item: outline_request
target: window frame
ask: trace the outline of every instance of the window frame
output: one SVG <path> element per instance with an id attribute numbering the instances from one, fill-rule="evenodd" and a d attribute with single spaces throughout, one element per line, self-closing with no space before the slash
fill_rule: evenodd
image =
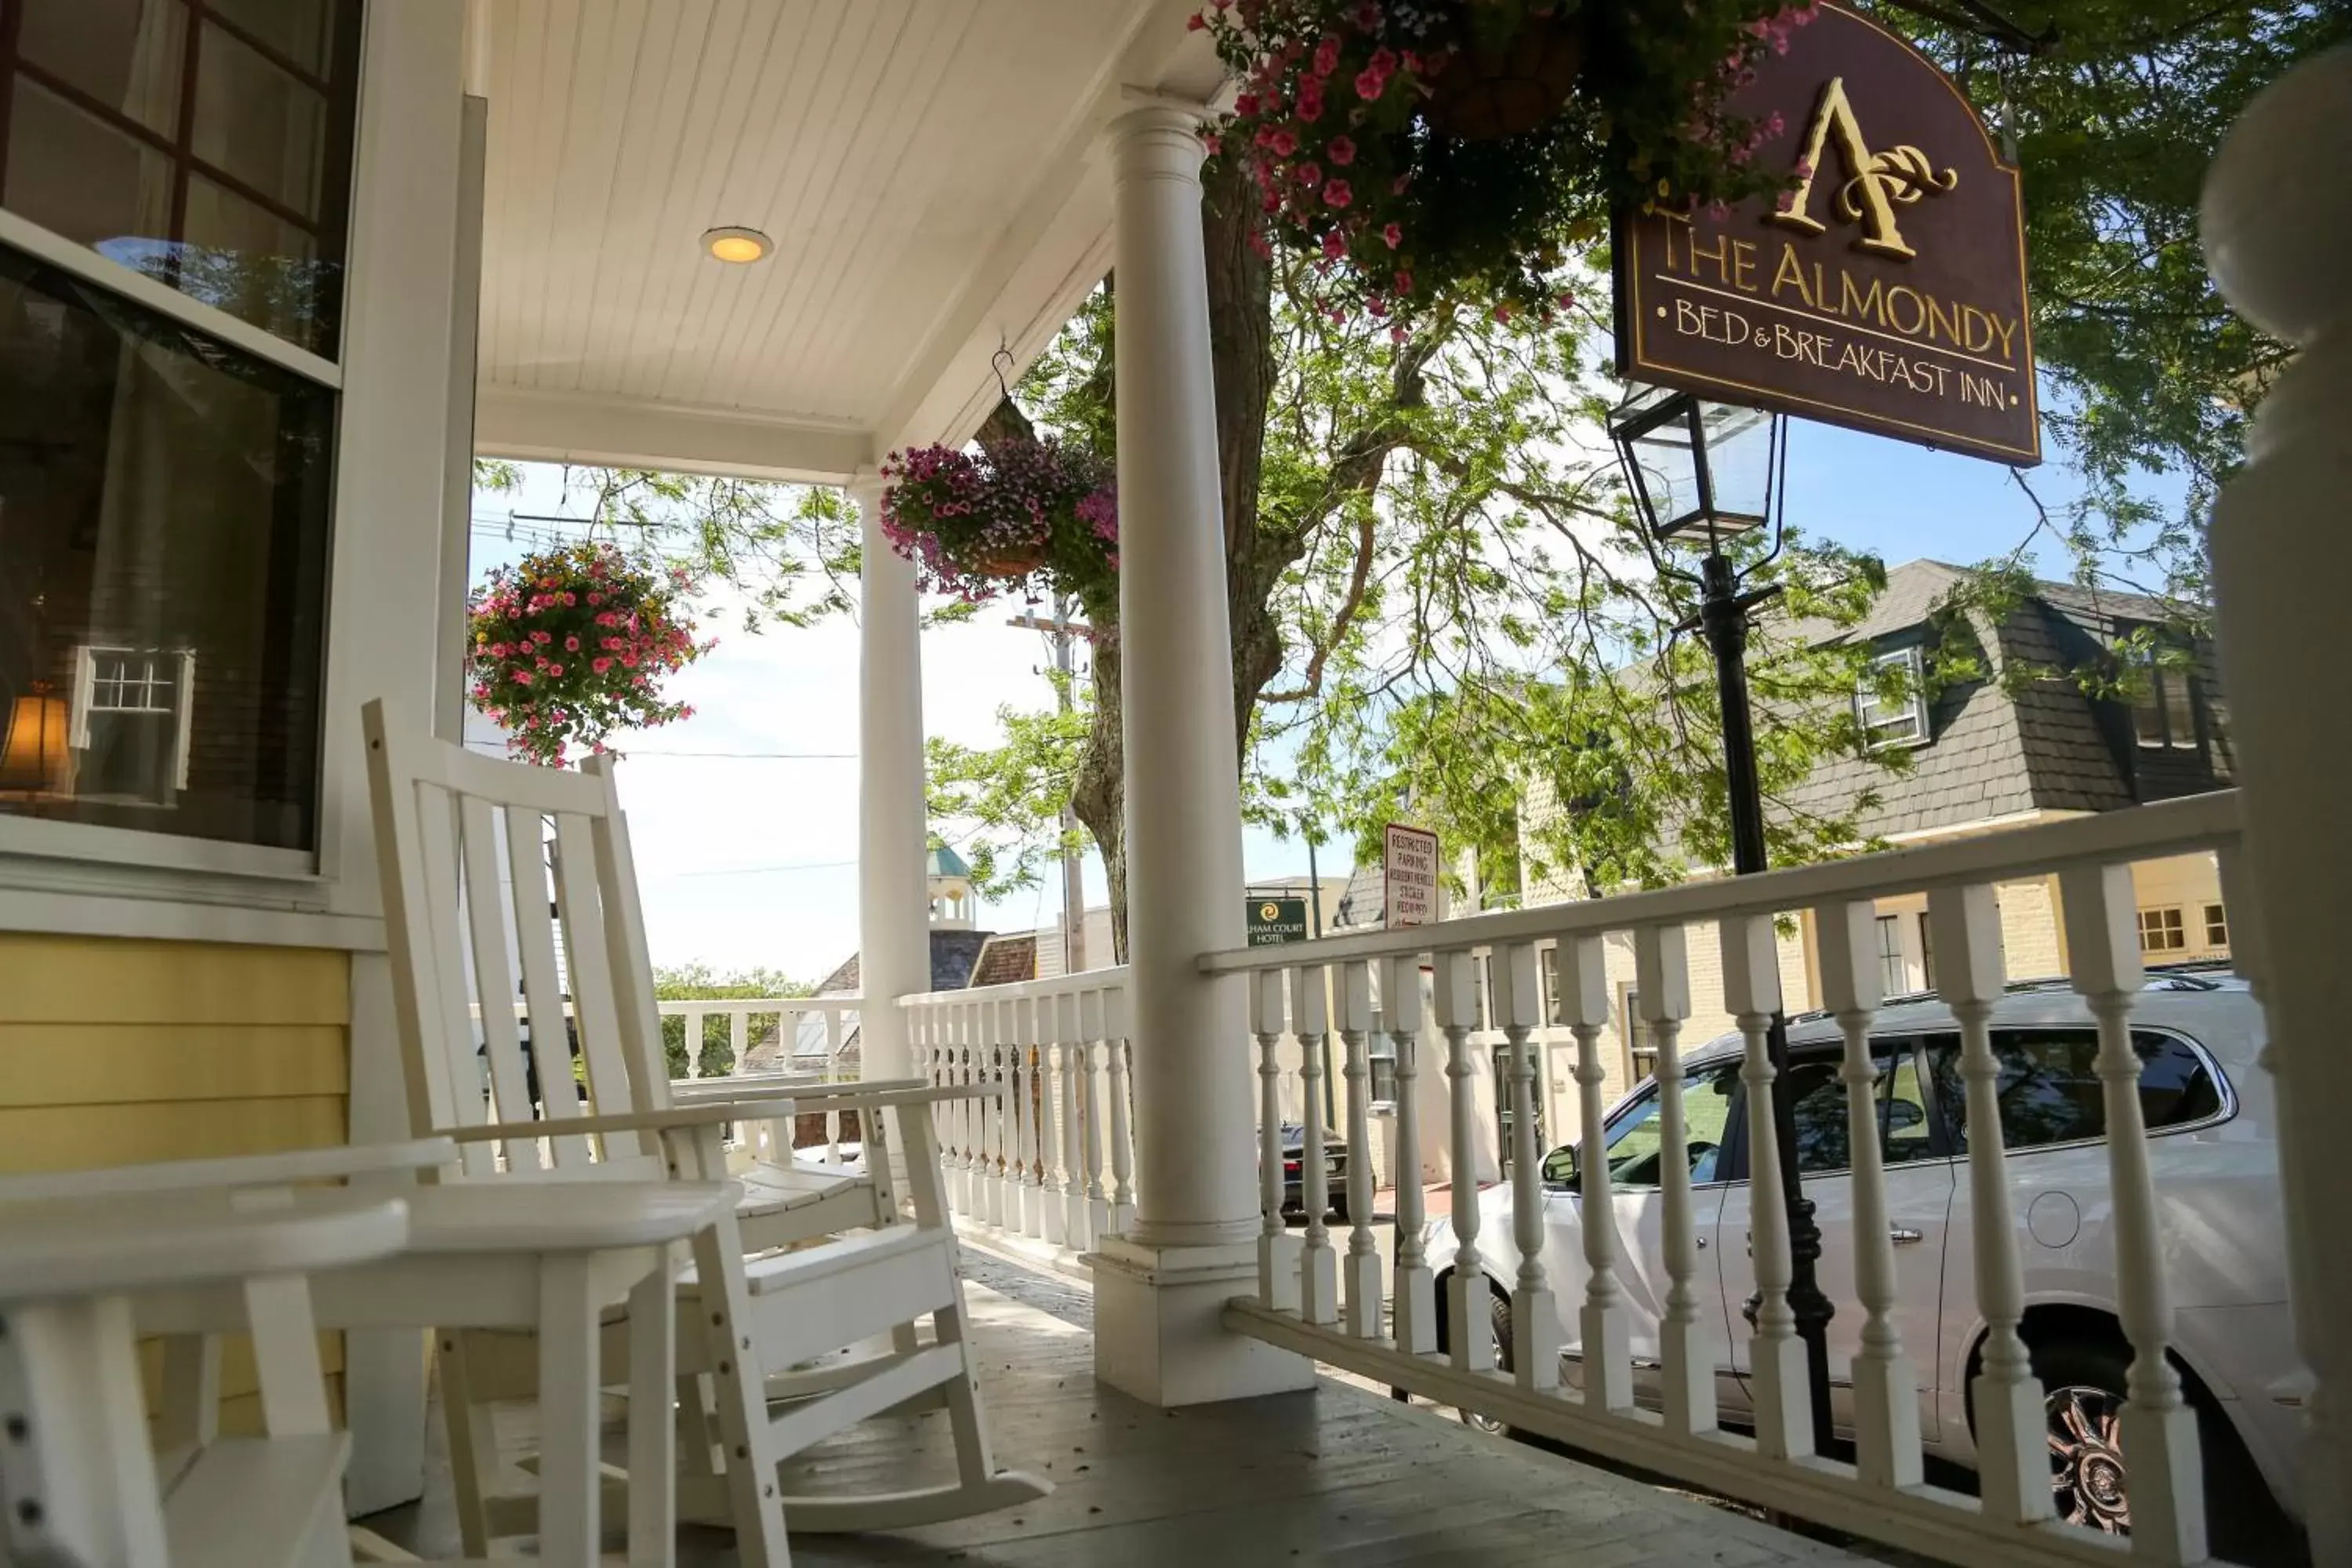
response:
<path id="1" fill-rule="evenodd" d="M 2203 903 L 2201 911 L 2204 944 L 2208 949 L 2227 949 L 2231 947 L 2226 903 L 2218 901 Z"/>
<path id="2" fill-rule="evenodd" d="M 1870 710 L 1880 701 L 1872 688 L 1872 674 L 1866 674 L 1856 688 L 1852 700 L 1853 713 L 1863 731 L 1865 747 L 1870 750 L 1923 747 L 1932 743 L 1933 733 L 1926 689 L 1924 648 L 1918 644 L 1912 644 L 1873 655 L 1868 663 L 1871 673 L 1901 663 L 1911 679 L 1908 701 L 1898 712 L 1885 712 L 1874 720 Z M 1889 732 L 1895 725 L 1906 723 L 1913 726 L 1907 733 Z"/>
<path id="3" fill-rule="evenodd" d="M 2196 664 L 2197 649 L 2150 626 L 2157 637 L 2157 645 L 2131 658 L 2130 664 L 2148 684 L 2145 696 L 2135 693 L 2125 700 L 2134 750 L 2153 752 L 2205 752 L 2208 749 L 2209 723 L 2205 683 Z M 2174 734 L 2171 688 L 2178 683 L 2188 715 L 2189 734 Z M 2153 740 L 2141 734 L 2143 712 L 2152 712 L 2159 734 Z M 2167 653 L 2187 656 L 2188 668 L 2168 667 L 2159 657 Z M 2124 629 L 2127 634 L 2144 628 L 2129 626 Z"/>
<path id="4" fill-rule="evenodd" d="M 169 135 L 92 95 L 23 53 L 14 26 L 0 27 L 0 180 L 5 180 L 16 80 L 20 75 L 42 91 L 168 161 L 171 175 L 171 228 L 184 227 L 192 181 L 201 178 L 324 247 L 331 238 L 340 242 L 334 253 L 343 276 L 331 353 L 322 356 L 211 306 L 203 308 L 329 365 L 341 361 L 346 344 L 353 245 L 352 216 L 358 180 L 358 100 L 365 72 L 365 44 L 373 0 L 357 0 L 351 7 L 349 36 L 331 48 L 330 71 L 340 64 L 348 79 L 340 82 L 295 60 L 208 0 L 180 0 L 184 26 L 177 123 Z M 320 99 L 324 122 L 319 212 L 311 218 L 196 152 L 195 112 L 203 63 L 202 37 L 208 26 L 218 31 Z M 121 272 L 153 284 L 163 294 L 193 303 L 194 297 L 115 263 Z M 0 9 L 18 19 L 25 0 L 0 0 Z M 36 233 L 50 234 L 14 211 L 0 210 Z M 185 242 L 172 237 L 148 237 L 173 245 Z M 77 251 L 89 247 L 66 240 Z"/>
<path id="5" fill-rule="evenodd" d="M 2189 946 L 2185 906 L 2148 906 L 2137 910 L 2137 930 L 2140 952 L 2145 958 L 2186 952 Z M 2150 945 L 2149 939 L 2152 928 L 2158 935 L 2168 935 L 2178 940 L 2158 945 Z M 2155 927 L 2150 926 L 2150 916 L 2157 917 Z"/>

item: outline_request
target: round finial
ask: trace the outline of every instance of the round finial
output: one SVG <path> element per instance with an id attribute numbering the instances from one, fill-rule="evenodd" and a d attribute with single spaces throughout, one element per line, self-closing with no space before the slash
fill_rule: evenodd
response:
<path id="1" fill-rule="evenodd" d="M 2345 257 L 2352 251 L 2352 205 L 2342 200 L 2341 172 L 2352 166 L 2352 46 L 2339 46 L 2305 59 L 2255 97 L 2232 127 L 2206 174 L 2200 221 L 2209 268 L 2225 299 L 2255 327 L 2289 342 L 2306 344 L 2333 321 L 2352 313 L 2352 290 L 2346 288 Z"/>

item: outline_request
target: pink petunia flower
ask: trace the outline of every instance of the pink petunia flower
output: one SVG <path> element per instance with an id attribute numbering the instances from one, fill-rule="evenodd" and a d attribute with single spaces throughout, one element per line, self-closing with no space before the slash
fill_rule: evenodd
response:
<path id="1" fill-rule="evenodd" d="M 1381 232 L 1383 239 L 1389 247 L 1393 250 L 1401 246 L 1403 234 L 1401 225 L 1395 221 L 1391 221 L 1384 226 Z"/>
<path id="2" fill-rule="evenodd" d="M 1334 178 L 1323 186 L 1322 196 L 1327 205 L 1335 208 L 1344 208 L 1349 205 L 1352 200 L 1352 193 L 1348 180 Z"/>
<path id="3" fill-rule="evenodd" d="M 1327 145 L 1326 153 L 1334 165 L 1346 166 L 1353 163 L 1357 154 L 1357 147 L 1350 138 L 1343 135 L 1332 139 Z"/>

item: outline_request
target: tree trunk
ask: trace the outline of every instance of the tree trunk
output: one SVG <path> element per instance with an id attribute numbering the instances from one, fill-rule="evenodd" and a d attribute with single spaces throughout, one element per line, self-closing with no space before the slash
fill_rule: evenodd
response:
<path id="1" fill-rule="evenodd" d="M 1268 610 L 1269 590 L 1299 549 L 1297 542 L 1261 537 L 1258 525 L 1258 495 L 1265 424 L 1275 371 L 1271 342 L 1271 268 L 1247 244 L 1258 220 L 1255 195 L 1239 158 L 1213 161 L 1203 172 L 1202 224 L 1233 645 L 1236 747 L 1244 743 L 1257 695 L 1282 666 L 1280 632 Z M 1116 960 L 1127 962 L 1127 885 L 1120 658 L 1114 628 L 1093 647 L 1094 723 L 1080 762 L 1072 805 L 1102 852 L 1108 884 Z"/>

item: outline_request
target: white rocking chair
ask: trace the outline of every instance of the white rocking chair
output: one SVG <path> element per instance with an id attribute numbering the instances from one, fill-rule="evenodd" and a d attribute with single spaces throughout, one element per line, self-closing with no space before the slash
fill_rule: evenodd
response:
<path id="1" fill-rule="evenodd" d="M 707 1247 L 733 1246 L 734 1185 L 656 1180 L 581 1187 L 511 1183 L 458 1183 L 404 1188 L 406 1242 L 398 1254 L 312 1274 L 309 1312 L 319 1329 L 443 1329 L 536 1330 L 548 1448 L 540 1469 L 538 1561 L 587 1562 L 602 1536 L 604 1478 L 595 1447 L 601 1310 L 627 1301 L 635 1348 L 628 1444 L 633 1464 L 666 1476 L 674 1467 L 676 1436 L 669 1413 L 672 1345 L 693 1326 L 674 1321 L 673 1248 L 705 1236 Z M 67 1200 L 156 1209 L 280 1212 L 356 1197 L 313 1185 L 349 1178 L 436 1173 L 460 1161 L 453 1141 L 434 1138 L 397 1145 L 343 1147 L 0 1178 L 0 1236 L 17 1215 Z M 217 1439 L 219 1335 L 247 1329 L 251 1290 L 184 1287 L 144 1293 L 136 1301 L 136 1331 L 162 1338 L 163 1375 L 153 1432 L 159 1469 L 179 1476 Z M 667 1489 L 650 1489 L 628 1516 L 631 1568 L 667 1568 L 675 1561 L 675 1520 Z M 356 1526 L 350 1534 L 362 1562 L 418 1562 L 412 1554 Z M 487 1568 L 476 1552 L 457 1568 Z"/>
<path id="2" fill-rule="evenodd" d="M 728 1174 L 720 1124 L 784 1120 L 802 1106 L 856 1107 L 864 1130 L 893 1118 L 913 1211 L 903 1215 L 873 1137 L 864 1175 L 783 1172 L 746 1184 L 751 1247 L 797 1247 L 758 1258 L 698 1243 L 693 1268 L 678 1276 L 679 1517 L 735 1525 L 744 1563 L 786 1561 L 778 1519 L 803 1531 L 905 1528 L 998 1509 L 1043 1496 L 1048 1484 L 991 1462 L 930 1117 L 939 1101 L 970 1093 L 871 1084 L 780 1100 L 672 1105 L 627 840 L 611 768 L 582 773 L 491 761 L 396 722 L 373 701 L 363 713 L 398 1016 L 415 1131 L 458 1141 L 468 1182 L 570 1182 L 665 1173 L 692 1182 Z M 959 1479 L 940 1487 L 856 1497 L 780 1497 L 779 1464 L 855 1423 L 931 1394 L 943 1398 L 955 1436 Z M 485 1405 L 530 1392 L 530 1359 L 493 1335 L 445 1336 L 442 1373 L 461 1524 L 470 1553 L 492 1537 L 531 1530 L 534 1499 L 497 1493 Z M 519 985 L 531 1030 L 541 1103 L 534 1108 L 512 1001 Z M 893 1349 L 793 1377 L 791 1370 L 887 1336 Z M 573 1026 L 587 1102 L 555 1043 Z M 471 1020 L 479 1008 L 495 1121 L 486 1104 Z M 630 1354 L 625 1325 L 607 1320 L 608 1367 Z M 627 1489 L 667 1485 L 672 1478 L 631 1474 Z M 803 1396 L 771 1416 L 772 1390 Z"/>
<path id="3" fill-rule="evenodd" d="M 0 1467 L 0 1562 L 113 1568 L 349 1568 L 341 1490 L 349 1439 L 331 1427 L 305 1274 L 396 1253 L 407 1237 L 407 1212 L 398 1198 L 322 1193 L 298 1208 L 243 1212 L 208 1196 L 63 1198 L 0 1208 L 0 1408 L 8 1414 Z M 241 1327 L 252 1332 L 264 1419 L 263 1436 L 209 1441 L 160 1467 L 151 1449 L 134 1331 L 133 1300 L 145 1292 L 220 1286 L 239 1299 Z"/>

